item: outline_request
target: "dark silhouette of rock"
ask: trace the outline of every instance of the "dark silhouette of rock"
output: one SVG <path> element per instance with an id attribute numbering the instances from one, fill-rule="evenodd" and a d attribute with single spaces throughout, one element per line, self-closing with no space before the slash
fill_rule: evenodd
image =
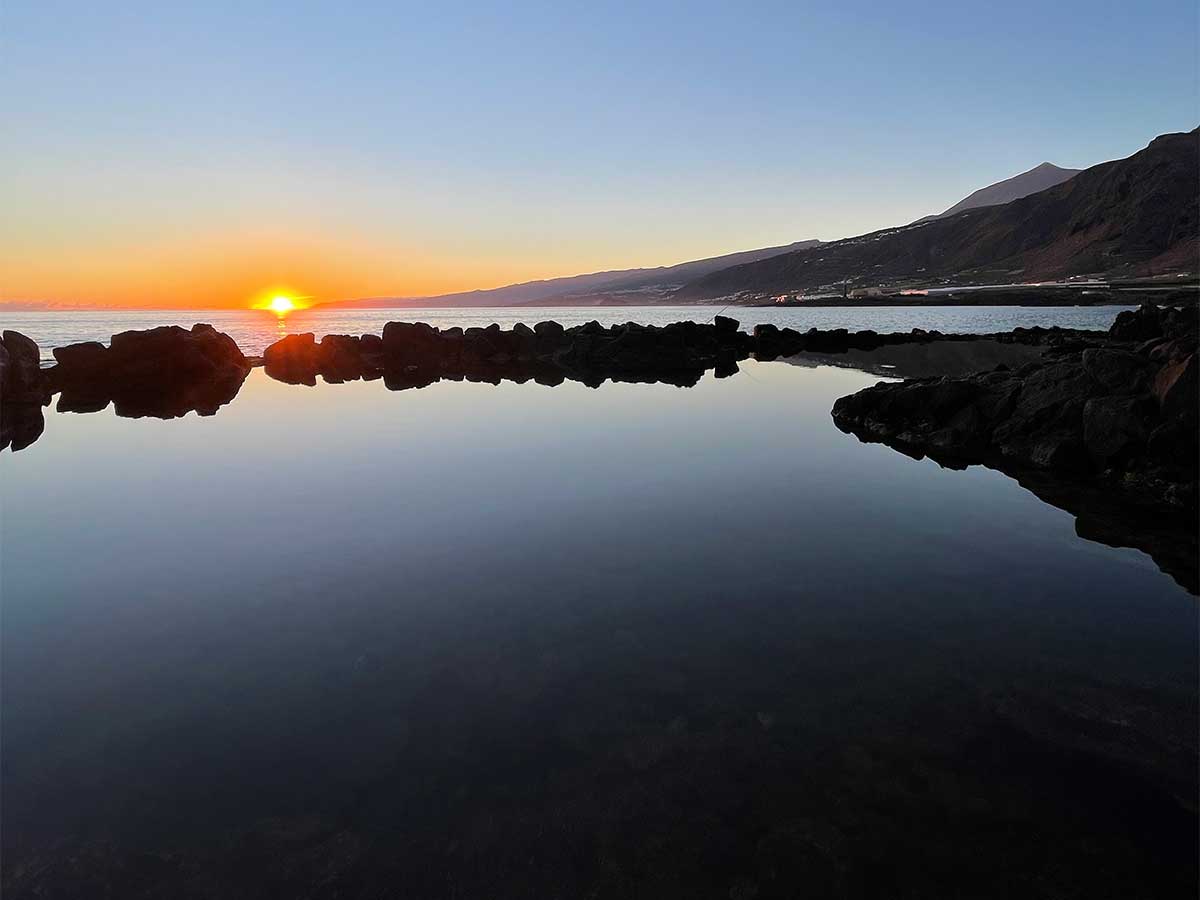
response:
<path id="1" fill-rule="evenodd" d="M 959 343 L 984 340 L 994 343 L 1040 346 L 1092 345 L 1104 339 L 1104 333 L 1035 328 L 991 335 L 949 335 L 917 329 L 906 333 L 879 334 L 870 330 L 851 333 L 843 329 L 801 332 L 771 325 L 757 325 L 752 336 L 741 331 L 736 319 L 718 315 L 712 324 L 680 322 L 662 326 L 628 323 L 606 327 L 595 321 L 567 329 L 552 320 L 531 327 L 518 323 L 507 331 L 499 326 L 439 329 L 426 323 L 390 322 L 380 336 L 327 335 L 319 344 L 312 334 L 291 335 L 270 346 L 263 355 L 268 375 L 289 383 L 314 385 L 319 374 L 329 383 L 382 376 L 391 389 L 422 387 L 441 379 L 465 379 L 497 383 L 502 380 L 555 384 L 568 379 L 596 387 L 608 380 L 694 385 L 706 371 L 717 369 L 722 378 L 737 372 L 737 362 L 753 354 L 762 361 L 804 352 L 847 353 L 894 345 L 954 340 Z"/>
<path id="2" fill-rule="evenodd" d="M 288 335 L 267 347 L 263 354 L 264 365 L 267 372 L 272 378 L 286 383 L 315 385 L 319 366 L 319 355 L 314 333 Z"/>
<path id="3" fill-rule="evenodd" d="M 0 450 L 8 448 L 15 452 L 28 447 L 40 437 L 44 429 L 43 405 L 49 401 L 50 393 L 40 366 L 39 346 L 31 339 L 17 331 L 5 330 L 0 337 Z"/>
<path id="4" fill-rule="evenodd" d="M 736 370 L 736 361 L 747 357 L 754 349 L 754 339 L 739 330 L 736 320 L 721 317 L 718 324 L 677 323 L 662 327 L 628 323 L 607 328 L 594 321 L 568 330 L 556 322 L 542 322 L 532 328 L 519 323 L 506 331 L 498 326 L 438 329 L 425 323 L 390 322 L 380 336 L 327 336 L 318 345 L 311 335 L 294 335 L 282 339 L 265 350 L 264 361 L 269 376 L 291 383 L 315 384 L 316 374 L 333 383 L 382 373 L 387 387 L 398 390 L 424 386 L 444 378 L 492 382 L 536 380 L 544 384 L 556 384 L 568 379 L 596 386 L 609 379 L 625 381 L 659 381 L 683 385 L 694 385 L 707 370 L 720 366 L 724 375 Z"/>
<path id="5" fill-rule="evenodd" d="M 40 355 L 37 343 L 21 333 L 6 329 L 0 337 L 0 403 L 32 403 L 41 404 L 45 399 L 47 392 L 40 368 Z"/>
<path id="6" fill-rule="evenodd" d="M 208 416 L 235 397 L 251 366 L 231 337 L 206 324 L 196 324 L 190 330 L 174 325 L 139 331 L 128 331 L 113 335 L 108 348 L 93 341 L 54 349 L 57 364 L 45 373 L 49 388 L 61 393 L 58 404 L 59 411 L 88 412 L 104 409 L 112 401 L 119 416 L 173 418 L 195 411 Z"/>
<path id="7" fill-rule="evenodd" d="M 1122 315 L 1111 329 L 1109 345 L 1082 349 L 1064 345 L 1047 352 L 1046 358 L 1012 371 L 1003 370 L 956 378 L 940 377 L 877 385 L 836 401 L 832 415 L 838 427 L 867 441 L 881 441 L 912 455 L 927 455 L 945 464 L 981 463 L 1020 477 L 1021 472 L 1049 472 L 1071 484 L 1101 489 L 1126 504 L 1181 514 L 1194 532 L 1200 447 L 1200 400 L 1197 389 L 1197 329 L 1195 312 L 1144 308 Z M 1192 590 L 1196 578 L 1182 577 Z"/>
<path id="8" fill-rule="evenodd" d="M 64 366 L 64 372 L 69 371 L 76 377 L 80 377 L 84 373 L 100 375 L 107 371 L 109 356 L 107 347 L 100 342 L 90 341 L 55 348 L 53 352 L 56 362 Z"/>
<path id="9" fill-rule="evenodd" d="M 849 368 L 893 378 L 915 378 L 948 375 L 964 375 L 994 370 L 1002 366 L 1007 369 L 1016 368 L 1041 358 L 1045 351 L 1042 346 L 998 341 L 994 339 L 972 340 L 947 339 L 943 341 L 883 345 L 870 349 L 851 349 L 838 353 L 808 351 L 790 355 L 783 360 L 789 364 L 803 366 L 826 365 Z"/>

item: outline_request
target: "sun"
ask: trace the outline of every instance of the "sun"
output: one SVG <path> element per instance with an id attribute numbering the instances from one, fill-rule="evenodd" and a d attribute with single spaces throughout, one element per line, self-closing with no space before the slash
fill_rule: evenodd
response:
<path id="1" fill-rule="evenodd" d="M 268 308 L 281 316 L 295 310 L 295 304 L 289 297 L 282 295 L 278 295 L 271 298 Z"/>

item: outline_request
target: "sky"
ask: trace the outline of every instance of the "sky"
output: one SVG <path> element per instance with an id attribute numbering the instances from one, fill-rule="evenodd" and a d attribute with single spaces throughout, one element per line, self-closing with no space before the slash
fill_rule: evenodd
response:
<path id="1" fill-rule="evenodd" d="M 1160 133 L 1194 129 L 1200 118 L 1198 55 L 1200 9 L 1194 1 L 1103 2 L 705 3 L 222 2 L 193 3 L 6 0 L 0 7 L 0 300 L 165 307 L 244 307 L 280 291 L 315 302 L 370 296 L 421 296 L 599 270 L 664 264 L 811 238 L 834 239 L 902 223 L 946 208 L 973 190 L 1046 161 L 1077 168 L 1132 154 Z"/>

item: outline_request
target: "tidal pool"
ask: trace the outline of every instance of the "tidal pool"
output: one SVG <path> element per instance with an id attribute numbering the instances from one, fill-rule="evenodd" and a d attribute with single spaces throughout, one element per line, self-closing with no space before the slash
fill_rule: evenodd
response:
<path id="1" fill-rule="evenodd" d="M 296 388 L 252 371 L 237 397 L 214 416 L 159 420 L 50 412 L 37 444 L 0 457 L 3 830 L 5 896 L 382 896 L 480 897 L 1189 896 L 1196 890 L 1197 604 L 1146 555 L 1079 538 L 1073 517 L 990 469 L 951 471 L 839 433 L 828 415 L 834 400 L 880 377 L 808 359 L 807 366 L 747 361 L 733 378 L 704 377 L 697 386 L 445 383 L 390 393 L 381 381 Z"/>

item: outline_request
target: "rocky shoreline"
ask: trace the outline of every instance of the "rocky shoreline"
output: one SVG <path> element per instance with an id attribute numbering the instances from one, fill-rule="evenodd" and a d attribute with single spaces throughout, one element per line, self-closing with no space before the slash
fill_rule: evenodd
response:
<path id="1" fill-rule="evenodd" d="M 206 324 L 117 333 L 107 345 L 90 341 L 54 349 L 55 366 L 40 370 L 38 345 L 18 332 L 4 331 L 0 343 L 0 449 L 22 450 L 37 440 L 44 428 L 43 408 L 57 395 L 59 412 L 93 412 L 113 405 L 118 416 L 173 418 L 192 412 L 211 416 L 236 397 L 251 368 L 261 365 L 272 379 L 297 385 L 380 379 L 389 390 L 418 389 L 442 380 L 535 382 L 553 386 L 570 380 L 596 388 L 608 380 L 694 386 L 710 370 L 718 377 L 734 375 L 741 360 L 854 358 L 860 367 L 873 354 L 935 356 L 940 345 L 956 358 L 972 345 L 988 350 L 981 360 L 1007 345 L 1022 348 L 1019 368 L 883 383 L 836 401 L 833 419 L 842 431 L 953 467 L 982 463 L 1015 477 L 1040 497 L 1077 515 L 1081 536 L 1146 550 L 1187 589 L 1197 590 L 1195 522 L 1197 506 L 1197 332 L 1195 311 L 1146 306 L 1120 315 L 1109 333 L 1033 327 L 995 334 L 945 334 L 917 329 L 906 333 L 834 330 L 801 332 L 762 324 L 747 334 L 732 317 L 716 316 L 712 324 L 684 322 L 663 326 L 540 323 L 536 326 L 439 329 L 424 323 L 388 322 L 381 335 L 289 335 L 268 347 L 261 358 L 244 355 L 232 338 Z M 1148 514 L 1163 525 L 1146 528 Z"/>
<path id="2" fill-rule="evenodd" d="M 1197 324 L 1194 312 L 1145 306 L 1118 316 L 1105 340 L 1088 344 L 1061 344 L 1048 350 L 1044 358 L 1011 372 L 1004 367 L 963 377 L 940 377 L 877 385 L 836 401 L 832 414 L 837 427 L 870 441 L 879 441 L 951 462 L 988 464 L 1001 468 L 1045 470 L 1108 487 L 1149 503 L 1193 512 L 1197 507 L 1198 403 Z"/>
<path id="3" fill-rule="evenodd" d="M 1075 514 L 1080 535 L 1112 545 L 1134 546 L 1147 552 L 1184 587 L 1195 594 L 1200 588 L 1197 570 L 1198 460 L 1200 456 L 1200 401 L 1198 397 L 1197 322 L 1195 311 L 1146 306 L 1120 315 L 1103 341 L 1056 344 L 1041 359 L 1011 371 L 1004 367 L 965 376 L 920 378 L 896 383 L 882 383 L 836 401 L 831 414 L 838 428 L 867 442 L 880 442 L 919 459 L 926 456 L 953 469 L 980 463 L 1015 478 L 1043 500 Z"/>
<path id="4" fill-rule="evenodd" d="M 113 335 L 108 345 L 93 341 L 54 348 L 55 365 L 40 370 L 38 344 L 20 333 L 6 330 L 0 343 L 0 406 L 7 424 L 3 446 L 21 450 L 41 434 L 41 409 L 57 395 L 59 412 L 96 412 L 113 403 L 118 416 L 174 418 L 192 412 L 210 416 L 235 397 L 250 369 L 262 364 L 270 377 L 288 383 L 314 385 L 318 376 L 328 383 L 381 378 L 390 390 L 417 388 L 442 380 L 538 382 L 550 386 L 573 380 L 595 388 L 607 381 L 667 383 L 683 387 L 693 386 L 711 369 L 719 378 L 737 373 L 737 363 L 750 357 L 769 360 L 804 352 L 843 353 L 903 344 L 985 340 L 1044 346 L 1096 339 L 1101 334 L 1057 328 L 1033 328 L 992 335 L 950 335 L 917 329 L 906 333 L 810 329 L 807 333 L 763 324 L 746 334 L 734 319 L 716 315 L 712 324 L 682 322 L 660 327 L 630 323 L 606 328 L 595 321 L 568 329 L 552 321 L 529 326 L 439 329 L 424 323 L 389 322 L 381 335 L 290 335 L 267 347 L 262 357 L 246 356 L 229 336 L 204 323 L 191 327 L 168 326 Z"/>

